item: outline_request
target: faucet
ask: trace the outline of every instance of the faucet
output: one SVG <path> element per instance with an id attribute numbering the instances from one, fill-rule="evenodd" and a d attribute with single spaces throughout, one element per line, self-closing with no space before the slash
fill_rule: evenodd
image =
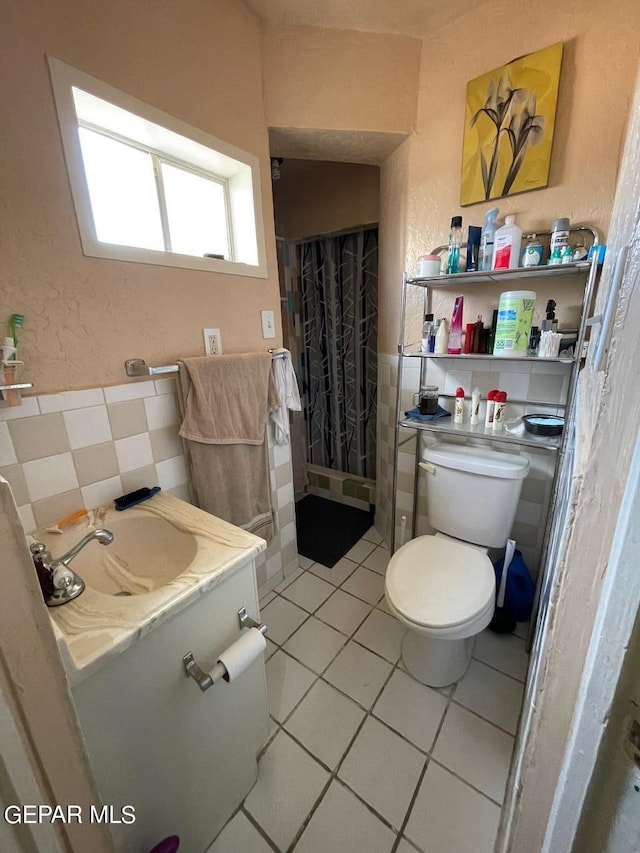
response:
<path id="1" fill-rule="evenodd" d="M 66 553 L 55 560 L 44 544 L 40 542 L 35 542 L 30 545 L 30 550 L 39 578 L 46 604 L 51 607 L 65 604 L 79 596 L 85 590 L 85 583 L 68 565 L 80 551 L 93 540 L 97 540 L 100 544 L 107 545 L 113 541 L 113 534 L 105 529 L 96 529 L 86 535 Z"/>

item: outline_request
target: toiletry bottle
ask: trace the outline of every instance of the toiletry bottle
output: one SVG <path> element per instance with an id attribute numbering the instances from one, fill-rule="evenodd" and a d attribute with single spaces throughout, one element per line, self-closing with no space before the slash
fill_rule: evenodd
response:
<path id="1" fill-rule="evenodd" d="M 562 249 L 561 262 L 564 265 L 573 263 L 573 255 L 574 253 L 571 245 L 568 244 Z"/>
<path id="2" fill-rule="evenodd" d="M 508 215 L 505 220 L 505 225 L 498 229 L 495 234 L 495 242 L 493 262 L 493 269 L 513 269 L 519 266 L 522 231 L 515 223 L 515 217 L 512 215 Z"/>
<path id="3" fill-rule="evenodd" d="M 463 424 L 464 412 L 464 390 L 461 386 L 456 389 L 455 407 L 454 410 L 454 423 L 459 424 Z"/>
<path id="4" fill-rule="evenodd" d="M 433 324 L 434 314 L 424 314 L 424 320 L 422 334 L 422 341 L 421 348 L 423 352 L 429 352 L 429 341 Z"/>
<path id="5" fill-rule="evenodd" d="M 475 341 L 475 324 L 471 323 L 467 323 L 465 327 L 464 348 L 464 353 L 469 354 L 474 351 Z"/>
<path id="6" fill-rule="evenodd" d="M 547 301 L 545 309 L 546 319 L 542 321 L 540 327 L 541 331 L 553 331 L 554 320 L 557 323 L 555 315 L 555 310 L 556 304 L 555 300 L 551 299 Z"/>
<path id="7" fill-rule="evenodd" d="M 436 337 L 438 329 L 440 324 L 440 320 L 434 320 L 431 327 L 428 344 L 428 352 L 435 353 L 436 341 Z"/>
<path id="8" fill-rule="evenodd" d="M 439 322 L 438 328 L 435 341 L 435 354 L 446 354 L 447 352 L 449 335 L 447 328 L 446 318 L 443 317 Z"/>
<path id="9" fill-rule="evenodd" d="M 495 396 L 499 393 L 497 389 L 493 389 L 488 392 L 487 399 L 486 409 L 485 424 L 485 428 L 491 427 L 493 423 L 493 419 L 495 402 Z"/>
<path id="10" fill-rule="evenodd" d="M 460 273 L 460 248 L 462 240 L 462 216 L 454 216 L 451 220 L 451 228 L 449 238 L 449 247 L 446 274 L 455 274 Z"/>
<path id="11" fill-rule="evenodd" d="M 570 228 L 569 218 L 563 217 L 555 220 L 553 224 L 550 242 L 550 255 L 548 265 L 558 265 L 562 263 L 563 250 L 569 244 Z"/>
<path id="12" fill-rule="evenodd" d="M 498 391 L 495 396 L 492 428 L 496 431 L 504 429 L 505 411 L 507 397 L 507 393 L 503 391 Z"/>
<path id="13" fill-rule="evenodd" d="M 536 356 L 540 340 L 540 329 L 536 326 L 532 326 L 530 335 L 529 344 L 529 356 Z"/>
<path id="14" fill-rule="evenodd" d="M 479 251 L 482 229 L 477 226 L 469 226 L 468 229 L 466 258 L 466 272 L 478 271 L 479 267 Z"/>
<path id="15" fill-rule="evenodd" d="M 488 336 L 486 353 L 490 355 L 493 354 L 494 347 L 495 343 L 495 335 L 497 327 L 498 315 L 498 309 L 493 309 L 492 321 Z"/>
<path id="16" fill-rule="evenodd" d="M 478 269 L 482 271 L 488 271 L 492 269 L 495 233 L 497 229 L 497 217 L 499 212 L 499 208 L 491 208 L 485 215 L 485 223 L 482 229 L 479 253 Z"/>
<path id="17" fill-rule="evenodd" d="M 483 339 L 484 332 L 484 328 L 481 314 L 478 316 L 474 326 L 473 347 L 472 352 L 476 353 L 480 353 L 484 352 L 484 346 L 483 348 L 484 338 Z"/>
<path id="18" fill-rule="evenodd" d="M 462 348 L 462 332 L 463 310 L 463 304 L 464 300 L 462 296 L 458 296 L 455 300 L 452 316 L 447 353 L 453 355 L 457 355 L 461 354 Z"/>
<path id="19" fill-rule="evenodd" d="M 474 388 L 472 394 L 471 402 L 470 425 L 477 425 L 479 422 L 480 391 L 478 388 Z"/>
<path id="20" fill-rule="evenodd" d="M 537 234 L 532 234 L 530 240 L 525 247 L 523 255 L 522 264 L 523 267 L 534 267 L 542 264 L 543 248 L 541 243 L 537 239 Z"/>

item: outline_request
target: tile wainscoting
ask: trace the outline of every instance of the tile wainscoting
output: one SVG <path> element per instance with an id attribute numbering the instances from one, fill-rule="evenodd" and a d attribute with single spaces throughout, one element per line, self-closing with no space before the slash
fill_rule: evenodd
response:
<path id="1" fill-rule="evenodd" d="M 512 399 L 547 400 L 547 405 L 507 403 L 507 419 L 534 412 L 565 415 L 561 403 L 566 397 L 571 365 L 555 362 L 545 363 L 471 359 L 465 357 L 464 363 L 453 357 L 429 360 L 426 382 L 439 386 L 441 393 L 454 394 L 457 387 L 462 386 L 468 395 L 474 387 L 479 387 L 482 395 L 480 419 L 484 421 L 486 393 L 492 388 L 504 389 Z M 555 464 L 555 452 L 541 449 L 479 439 L 461 439 L 456 436 L 443 435 L 441 441 L 491 447 L 495 449 L 525 456 L 530 461 L 530 471 L 524 482 L 512 533 L 533 576 L 538 570 Z M 391 544 L 392 530 L 394 438 L 398 367 L 398 356 L 379 353 L 376 527 L 387 544 Z M 416 441 L 433 441 L 433 434 L 401 428 L 396 498 L 397 536 L 400 530 L 400 517 L 406 515 L 408 538 L 413 524 L 413 497 L 416 484 Z M 404 365 L 402 413 L 413 408 L 413 395 L 420 387 L 420 361 L 416 359 Z M 423 479 L 418 484 L 416 535 L 434 532 L 428 523 Z M 453 413 L 453 399 L 441 398 L 439 404 Z"/>
<path id="2" fill-rule="evenodd" d="M 165 378 L 106 387 L 23 398 L 22 406 L 0 409 L 0 475 L 10 483 L 24 529 L 28 533 L 56 522 L 81 508 L 92 508 L 138 488 L 157 485 L 186 501 L 191 501 L 182 444 L 178 431 L 178 414 L 175 379 Z M 298 564 L 290 445 L 276 445 L 270 423 L 267 430 L 271 486 L 276 532 L 266 551 L 257 557 L 257 577 L 260 593 L 264 594 L 298 569 Z"/>

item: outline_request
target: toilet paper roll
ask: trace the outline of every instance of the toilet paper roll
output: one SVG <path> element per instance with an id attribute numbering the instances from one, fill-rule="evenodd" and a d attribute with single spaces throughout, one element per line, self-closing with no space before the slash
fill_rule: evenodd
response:
<path id="1" fill-rule="evenodd" d="M 266 641 L 262 633 L 256 628 L 249 628 L 244 631 L 241 637 L 229 646 L 218 658 L 218 662 L 224 666 L 226 673 L 223 677 L 228 682 L 234 681 L 266 648 Z"/>

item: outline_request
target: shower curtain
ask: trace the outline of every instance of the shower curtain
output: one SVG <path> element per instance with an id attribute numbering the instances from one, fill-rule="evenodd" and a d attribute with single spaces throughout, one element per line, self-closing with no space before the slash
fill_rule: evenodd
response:
<path id="1" fill-rule="evenodd" d="M 299 245 L 299 264 L 303 306 L 305 415 L 307 430 L 308 462 L 329 468 L 373 479 L 376 475 L 377 311 L 378 228 L 371 227 L 346 234 L 304 242 Z"/>

